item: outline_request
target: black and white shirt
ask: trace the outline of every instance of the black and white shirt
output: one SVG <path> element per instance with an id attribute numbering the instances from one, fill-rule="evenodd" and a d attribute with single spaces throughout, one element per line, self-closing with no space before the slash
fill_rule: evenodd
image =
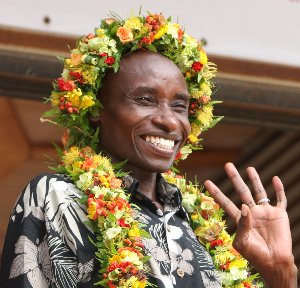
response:
<path id="1" fill-rule="evenodd" d="M 86 208 L 77 201 L 81 193 L 69 180 L 61 175 L 44 174 L 35 178 L 30 182 L 21 195 L 15 207 L 10 219 L 3 251 L 1 270 L 1 287 L 28 287 L 32 288 L 55 287 L 96 287 L 92 284 L 99 280 L 97 277 L 98 265 L 95 260 L 95 248 L 89 239 L 94 239 L 94 233 L 84 224 L 88 219 L 86 213 Z M 146 253 L 151 256 L 150 263 L 149 281 L 161 288 L 186 287 L 221 287 L 220 281 L 211 258 L 201 244 L 200 245 L 188 223 L 188 217 L 181 205 L 181 194 L 177 187 L 166 182 L 159 174 L 157 180 L 157 191 L 159 200 L 164 207 L 164 211 L 159 210 L 152 201 L 138 191 L 138 181 L 130 177 L 124 179 L 130 195 L 130 201 L 141 208 L 135 215 L 139 221 L 145 224 L 145 228 L 151 235 L 153 239 L 143 239 L 145 246 Z"/>

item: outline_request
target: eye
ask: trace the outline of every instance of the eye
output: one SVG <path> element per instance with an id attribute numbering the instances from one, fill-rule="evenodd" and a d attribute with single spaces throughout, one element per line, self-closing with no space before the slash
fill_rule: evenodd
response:
<path id="1" fill-rule="evenodd" d="M 154 101 L 153 97 L 147 95 L 145 96 L 141 96 L 136 98 L 136 102 L 140 105 L 148 105 L 146 106 L 150 105 L 148 106 L 152 105 L 151 106 L 156 104 L 155 99 Z"/>
<path id="2" fill-rule="evenodd" d="M 173 103 L 171 106 L 173 110 L 179 113 L 186 113 L 188 110 L 188 103 L 187 103 L 183 101 L 180 101 Z"/>

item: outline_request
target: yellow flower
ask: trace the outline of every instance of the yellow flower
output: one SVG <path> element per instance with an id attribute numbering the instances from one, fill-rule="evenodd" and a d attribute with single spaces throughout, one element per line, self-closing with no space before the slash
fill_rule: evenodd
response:
<path id="1" fill-rule="evenodd" d="M 196 99 L 198 99 L 202 96 L 203 96 L 204 93 L 203 90 L 192 90 L 191 92 L 191 96 Z"/>
<path id="2" fill-rule="evenodd" d="M 79 108 L 79 109 L 83 109 L 84 110 L 88 108 L 89 107 L 93 106 L 95 103 L 92 96 L 86 95 L 82 97 L 81 102 Z"/>
<path id="3" fill-rule="evenodd" d="M 199 62 L 203 65 L 205 65 L 207 63 L 208 59 L 206 52 L 205 53 L 204 49 L 201 48 L 200 53 Z"/>
<path id="4" fill-rule="evenodd" d="M 227 230 L 223 230 L 221 233 L 220 238 L 225 242 L 227 242 L 231 239 L 230 236 L 226 231 Z"/>
<path id="5" fill-rule="evenodd" d="M 246 268 L 248 263 L 245 259 L 241 258 L 242 259 L 235 260 L 231 262 L 230 261 L 229 268 L 230 270 L 232 267 L 236 267 L 241 269 Z"/>
<path id="6" fill-rule="evenodd" d="M 98 30 L 97 28 L 95 32 L 96 34 L 99 38 L 103 38 L 105 35 L 105 30 L 101 28 L 98 28 Z"/>
<path id="7" fill-rule="evenodd" d="M 161 38 L 163 35 L 167 33 L 168 29 L 168 25 L 164 25 L 160 27 L 154 37 L 155 40 L 156 38 L 156 40 Z"/>
<path id="8" fill-rule="evenodd" d="M 78 108 L 80 104 L 80 97 L 82 94 L 82 92 L 81 91 L 77 91 L 75 88 L 72 92 L 68 92 L 67 96 L 68 100 L 72 103 L 72 106 Z M 78 90 L 80 89 L 79 87 Z"/>
<path id="9" fill-rule="evenodd" d="M 137 225 L 133 225 L 132 227 L 128 232 L 128 236 L 131 237 L 139 237 L 140 235 L 139 229 L 138 229 Z"/>
<path id="10" fill-rule="evenodd" d="M 196 213 L 194 213 L 191 215 L 191 219 L 194 221 L 198 219 L 199 217 L 200 216 Z"/>
<path id="11" fill-rule="evenodd" d="M 82 171 L 81 167 L 83 163 L 82 161 L 76 161 L 78 162 L 74 162 L 72 165 L 72 167 L 73 173 L 77 174 L 82 173 Z"/>
<path id="12" fill-rule="evenodd" d="M 146 287 L 146 281 L 137 281 L 131 285 L 133 286 L 131 287 L 136 288 L 142 288 Z"/>
<path id="13" fill-rule="evenodd" d="M 90 83 L 88 84 L 94 85 L 97 77 L 97 71 L 93 65 L 86 65 L 84 64 L 80 66 L 80 72 L 85 83 Z"/>
<path id="14" fill-rule="evenodd" d="M 212 120 L 213 114 L 213 107 L 211 106 L 204 106 L 202 110 L 198 112 L 197 118 L 201 123 L 204 127 L 208 127 L 210 124 Z"/>
<path id="15" fill-rule="evenodd" d="M 195 134 L 191 134 L 188 136 L 188 140 L 193 144 L 198 142 L 198 140 L 197 136 L 193 135 Z"/>
<path id="16" fill-rule="evenodd" d="M 51 94 L 51 99 L 50 97 L 51 103 L 51 104 L 53 107 L 57 107 L 60 103 L 60 97 L 63 96 L 57 93 L 53 92 Z"/>
<path id="17" fill-rule="evenodd" d="M 194 122 L 191 124 L 191 134 L 196 135 L 194 136 L 199 136 L 201 132 L 201 127 Z"/>
<path id="18" fill-rule="evenodd" d="M 68 92 L 65 96 L 66 99 L 72 103 L 72 106 L 78 108 L 79 106 L 80 100 L 81 94 L 82 96 L 82 92 L 80 88 L 76 89 L 72 89 L 74 90 Z"/>
<path id="19" fill-rule="evenodd" d="M 208 85 L 207 82 L 203 82 L 205 83 L 201 84 L 201 87 L 200 87 L 202 95 L 204 95 L 204 94 L 208 96 L 211 96 L 212 93 L 211 90 L 209 83 Z"/>
<path id="20" fill-rule="evenodd" d="M 141 30 L 142 26 L 143 26 L 142 22 L 141 22 L 139 17 L 135 17 L 128 19 L 125 23 L 123 27 L 124 27 L 131 30 Z"/>
<path id="21" fill-rule="evenodd" d="M 96 212 L 96 204 L 97 203 L 93 202 L 89 204 L 87 208 L 87 211 L 88 215 L 87 215 L 89 219 L 93 220 L 94 218 L 94 216 Z"/>
<path id="22" fill-rule="evenodd" d="M 215 255 L 215 259 L 216 263 L 220 264 L 218 265 L 223 265 L 225 264 L 232 259 L 232 254 L 230 252 L 226 251 L 225 252 L 218 254 Z"/>
<path id="23" fill-rule="evenodd" d="M 121 261 L 121 257 L 119 255 L 116 255 L 112 256 L 109 260 L 109 262 L 115 262 L 115 261 L 120 263 Z"/>
<path id="24" fill-rule="evenodd" d="M 131 276 L 130 278 L 126 280 L 127 281 L 121 284 L 123 285 L 119 287 L 125 288 L 129 287 L 138 288 L 145 288 L 147 283 L 144 279 L 144 281 L 142 280 L 137 280 L 139 279 L 135 276 Z"/>
<path id="25" fill-rule="evenodd" d="M 79 158 L 80 154 L 79 148 L 75 146 L 72 146 L 66 154 L 64 155 L 63 160 L 65 164 L 66 165 L 70 165 L 74 162 Z"/>

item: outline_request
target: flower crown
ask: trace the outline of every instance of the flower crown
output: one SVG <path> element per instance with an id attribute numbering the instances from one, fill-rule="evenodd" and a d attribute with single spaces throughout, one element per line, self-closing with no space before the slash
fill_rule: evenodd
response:
<path id="1" fill-rule="evenodd" d="M 166 19 L 162 14 L 150 14 L 145 17 L 141 16 L 133 16 L 124 21 L 118 17 L 102 20 L 100 27 L 96 28 L 94 32 L 80 38 L 77 42 L 76 48 L 71 50 L 70 58 L 63 58 L 64 68 L 61 77 L 52 82 L 54 89 L 51 94 L 50 101 L 53 107 L 42 116 L 53 120 L 48 120 L 66 128 L 68 132 L 68 139 L 64 139 L 63 143 L 67 148 L 74 145 L 81 147 L 89 146 L 99 153 L 98 140 L 98 131 L 89 121 L 90 116 L 98 116 L 102 106 L 97 97 L 102 86 L 105 75 L 110 71 L 118 72 L 121 58 L 125 55 L 137 50 L 148 50 L 160 53 L 175 63 L 180 69 L 185 79 L 191 97 L 189 111 L 189 119 L 191 126 L 191 133 L 185 146 L 181 148 L 177 159 L 185 159 L 192 150 L 201 148 L 200 142 L 200 134 L 217 123 L 222 118 L 213 116 L 213 106 L 218 101 L 211 101 L 213 83 L 211 81 L 217 70 L 215 64 L 209 62 L 206 54 L 202 47 L 202 43 L 186 34 L 185 30 L 176 23 L 172 23 L 170 18 Z"/>

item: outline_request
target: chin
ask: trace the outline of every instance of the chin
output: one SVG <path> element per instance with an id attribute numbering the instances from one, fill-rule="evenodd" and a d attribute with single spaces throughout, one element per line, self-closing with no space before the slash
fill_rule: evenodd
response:
<path id="1" fill-rule="evenodd" d="M 167 162 L 161 163 L 155 163 L 155 161 L 151 163 L 149 163 L 149 171 L 157 173 L 163 173 L 169 170 L 171 167 L 173 163 L 173 161 L 169 161 L 166 163 Z"/>

